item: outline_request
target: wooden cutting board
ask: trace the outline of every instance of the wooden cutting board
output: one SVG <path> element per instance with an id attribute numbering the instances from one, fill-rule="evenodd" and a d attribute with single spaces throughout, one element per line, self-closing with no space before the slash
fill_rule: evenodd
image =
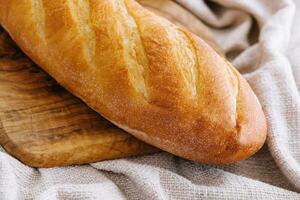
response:
<path id="1" fill-rule="evenodd" d="M 157 152 L 157 149 L 140 141 L 127 133 L 116 127 L 84 104 L 82 101 L 72 95 L 67 91 L 56 83 L 57 82 L 38 67 L 20 51 L 12 41 L 4 30 L 0 28 L 0 143 L 5 149 L 9 153 L 27 165 L 35 167 L 49 167 L 76 164 L 81 164 L 136 155 L 140 155 L 148 153 Z M 208 30 L 200 21 L 177 4 L 171 1 L 167 0 L 158 1 L 154 0 L 141 0 L 141 3 L 153 11 L 168 18 L 172 21 L 188 27 L 193 32 L 201 36 L 220 52 L 220 48 L 217 46 Z"/>
<path id="2" fill-rule="evenodd" d="M 25 164 L 36 167 L 47 167 L 74 164 L 88 163 L 103 160 L 123 157 L 143 154 L 156 151 L 156 149 L 140 141 L 113 125 L 91 109 L 60 86 L 48 75 L 23 55 L 17 48 L 13 46 L 5 32 L 1 29 L 0 38 L 0 77 L 0 143 L 9 153 L 17 158 Z"/>

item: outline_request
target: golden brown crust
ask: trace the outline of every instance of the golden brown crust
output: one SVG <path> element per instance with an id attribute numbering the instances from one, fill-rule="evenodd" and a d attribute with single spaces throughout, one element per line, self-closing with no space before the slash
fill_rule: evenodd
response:
<path id="1" fill-rule="evenodd" d="M 59 82 L 74 94 L 84 100 L 87 104 L 112 122 L 128 131 L 140 139 L 167 151 L 192 160 L 208 163 L 228 163 L 247 158 L 254 153 L 263 145 L 266 135 L 266 121 L 259 102 L 247 83 L 237 71 L 224 59 L 199 38 L 182 28 L 178 27 L 146 10 L 132 0 L 73 0 L 17 0 L 0 0 L 0 17 L 1 23 L 24 52 Z"/>

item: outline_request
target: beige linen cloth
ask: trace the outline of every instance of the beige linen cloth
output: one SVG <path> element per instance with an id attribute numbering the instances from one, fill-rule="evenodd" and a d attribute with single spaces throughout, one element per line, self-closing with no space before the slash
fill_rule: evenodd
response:
<path id="1" fill-rule="evenodd" d="M 217 166 L 200 164 L 185 160 L 166 153 L 159 153 L 147 156 L 101 162 L 88 165 L 46 169 L 35 169 L 26 166 L 7 154 L 1 149 L 0 154 L 0 200 L 29 199 L 161 199 L 300 199 L 300 144 L 300 99 L 299 95 L 300 81 L 300 1 L 282 0 L 219 0 L 215 1 L 191 0 L 177 0 L 177 2 L 205 22 L 212 30 L 219 43 L 225 50 L 227 55 L 238 69 L 244 74 L 258 96 L 262 104 L 268 120 L 268 136 L 267 143 L 261 151 L 254 156 L 240 163 L 224 166 Z"/>

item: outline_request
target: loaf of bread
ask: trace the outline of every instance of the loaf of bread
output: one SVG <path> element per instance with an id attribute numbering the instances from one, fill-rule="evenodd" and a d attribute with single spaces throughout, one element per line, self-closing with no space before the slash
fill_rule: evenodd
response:
<path id="1" fill-rule="evenodd" d="M 159 148 L 184 158 L 205 163 L 231 163 L 248 157 L 255 153 L 264 143 L 266 136 L 266 120 L 259 102 L 257 98 L 246 81 L 232 66 L 228 61 L 219 55 L 202 40 L 188 31 L 146 10 L 133 0 L 0 0 L 0 23 L 8 32 L 22 50 L 34 61 L 66 88 L 84 101 L 92 108 L 119 127 L 127 131 L 142 140 Z"/>

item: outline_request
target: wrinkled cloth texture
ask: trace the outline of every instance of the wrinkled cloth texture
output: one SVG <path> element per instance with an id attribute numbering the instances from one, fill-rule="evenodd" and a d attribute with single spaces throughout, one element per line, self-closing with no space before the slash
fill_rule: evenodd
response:
<path id="1" fill-rule="evenodd" d="M 27 167 L 0 149 L 0 200 L 29 199 L 134 199 L 257 199 L 300 199 L 300 99 L 299 95 L 300 77 L 300 1 L 284 0 L 218 0 L 214 1 L 194 0 L 177 0 L 177 3 L 187 9 L 204 22 L 212 31 L 219 44 L 224 48 L 227 56 L 238 70 L 246 77 L 259 99 L 266 114 L 268 125 L 268 133 L 267 144 L 253 157 L 235 164 L 220 166 L 200 164 L 185 160 L 164 152 L 150 155 L 95 163 L 89 165 L 44 169 L 38 169 Z"/>

